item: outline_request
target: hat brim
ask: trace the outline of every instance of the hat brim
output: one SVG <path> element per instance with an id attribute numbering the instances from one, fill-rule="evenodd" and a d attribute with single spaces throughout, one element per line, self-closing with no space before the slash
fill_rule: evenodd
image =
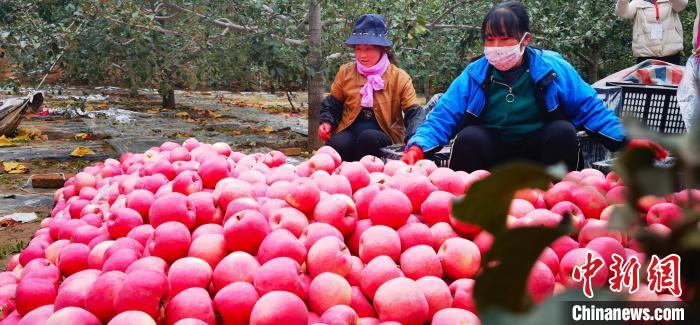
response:
<path id="1" fill-rule="evenodd" d="M 366 35 L 352 35 L 346 40 L 345 44 L 349 46 L 362 45 L 374 45 L 386 47 L 392 47 L 392 43 L 385 37 Z"/>

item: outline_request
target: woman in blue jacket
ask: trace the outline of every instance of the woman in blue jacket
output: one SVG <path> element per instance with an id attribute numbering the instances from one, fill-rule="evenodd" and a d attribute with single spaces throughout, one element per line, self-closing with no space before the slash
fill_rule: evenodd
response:
<path id="1" fill-rule="evenodd" d="M 518 159 L 534 161 L 547 165 L 564 161 L 570 170 L 576 169 L 578 154 L 576 128 L 582 128 L 613 152 L 626 146 L 649 147 L 662 159 L 667 155 L 663 148 L 648 140 L 626 140 L 620 120 L 596 95 L 595 90 L 580 77 L 574 68 L 557 53 L 528 47 L 531 37 L 527 10 L 521 3 L 509 1 L 493 7 L 483 20 L 481 34 L 484 45 L 484 56 L 470 64 L 452 84 L 408 142 L 402 160 L 410 164 L 423 158 L 425 153 L 447 144 L 454 138 L 449 164 L 451 169 L 469 171 L 490 168 L 504 161 Z"/>

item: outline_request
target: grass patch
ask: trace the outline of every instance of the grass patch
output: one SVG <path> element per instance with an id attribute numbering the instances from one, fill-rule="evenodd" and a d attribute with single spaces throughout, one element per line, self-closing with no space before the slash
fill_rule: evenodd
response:
<path id="1" fill-rule="evenodd" d="M 16 241 L 7 245 L 3 246 L 5 247 L 0 248 L 0 259 L 4 258 L 11 255 L 21 252 L 27 245 L 28 244 L 24 241 L 19 240 L 21 241 Z"/>

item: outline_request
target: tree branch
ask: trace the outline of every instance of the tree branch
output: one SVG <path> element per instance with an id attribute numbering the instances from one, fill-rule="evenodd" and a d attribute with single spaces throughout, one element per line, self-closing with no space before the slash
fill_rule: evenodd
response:
<path id="1" fill-rule="evenodd" d="M 263 4 L 262 6 L 263 10 L 270 14 L 271 15 L 276 18 L 293 24 L 297 24 L 298 22 L 292 18 L 288 16 L 278 13 L 271 7 L 267 5 Z"/>
<path id="2" fill-rule="evenodd" d="M 482 28 L 479 26 L 472 25 L 458 24 L 430 24 L 424 26 L 428 29 L 453 29 L 472 30 L 479 30 Z"/>
<path id="3" fill-rule="evenodd" d="M 165 6 L 174 10 L 193 16 L 200 18 L 205 21 L 212 23 L 220 27 L 226 28 L 230 31 L 242 33 L 252 34 L 256 34 L 261 32 L 259 28 L 255 26 L 251 26 L 241 25 L 235 24 L 226 18 L 221 18 L 213 19 L 209 17 L 191 10 L 184 8 L 178 6 L 173 4 L 168 3 L 164 3 Z M 288 38 L 284 36 L 278 35 L 273 35 L 273 37 L 277 38 L 289 44 L 296 45 L 304 45 L 305 41 L 301 40 Z"/>
<path id="4" fill-rule="evenodd" d="M 124 22 L 120 20 L 109 17 L 105 17 L 107 20 L 120 24 L 127 26 L 130 26 L 139 29 L 147 31 L 153 31 L 161 33 L 170 35 L 183 36 L 183 34 L 179 32 L 166 29 L 156 26 L 155 27 L 147 26 L 136 24 L 132 24 Z"/>
<path id="5" fill-rule="evenodd" d="M 437 17 L 432 23 L 428 24 L 424 27 L 429 28 L 431 28 L 428 26 L 433 26 L 438 24 L 446 15 L 454 11 L 458 6 L 463 5 L 469 1 L 467 0 L 463 0 L 461 1 L 457 1 L 454 5 L 450 7 L 445 10 L 440 14 Z"/>
<path id="6" fill-rule="evenodd" d="M 574 51 L 573 54 L 581 59 L 589 65 L 593 65 L 594 63 L 592 60 L 578 51 Z"/>
<path id="7" fill-rule="evenodd" d="M 337 52 L 326 56 L 324 59 L 327 61 L 331 61 L 339 59 L 343 59 L 347 57 L 348 59 L 353 57 L 351 53 L 344 52 L 346 53 L 338 52 Z"/>
<path id="8" fill-rule="evenodd" d="M 332 19 L 329 19 L 322 21 L 322 26 L 324 27 L 327 25 L 338 24 L 342 24 L 349 23 L 349 21 L 345 19 L 341 18 L 336 18 Z"/>
<path id="9" fill-rule="evenodd" d="M 174 19 L 178 17 L 181 13 L 179 12 L 169 15 L 159 15 L 159 14 L 164 8 L 164 3 L 161 1 L 159 1 L 155 3 L 154 7 L 150 12 L 152 16 L 151 21 L 155 21 L 166 22 Z"/>

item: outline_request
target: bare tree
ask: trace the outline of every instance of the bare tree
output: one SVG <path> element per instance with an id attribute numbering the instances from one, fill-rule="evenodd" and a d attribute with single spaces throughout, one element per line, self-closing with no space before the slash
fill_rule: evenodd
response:
<path id="1" fill-rule="evenodd" d="M 321 103 L 324 90 L 324 78 L 322 73 L 323 61 L 321 50 L 321 30 L 322 26 L 321 17 L 321 5 L 320 1 L 314 0 L 309 0 L 309 10 L 308 14 L 309 32 L 309 64 L 311 72 L 308 90 L 308 100 L 309 104 L 308 115 L 308 146 L 309 150 L 314 150 L 320 146 L 320 141 L 317 135 L 316 130 L 319 124 Z"/>

